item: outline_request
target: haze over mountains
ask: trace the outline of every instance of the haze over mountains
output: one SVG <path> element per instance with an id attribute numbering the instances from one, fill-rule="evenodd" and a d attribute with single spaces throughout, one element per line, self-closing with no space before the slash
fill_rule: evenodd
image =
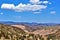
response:
<path id="1" fill-rule="evenodd" d="M 31 27 L 34 26 L 32 27 L 37 26 L 53 26 L 60 25 L 59 23 L 39 23 L 31 22 L 33 23 L 25 22 L 18 22 L 6 21 L 0 21 L 0 24 L 4 24 L 13 25 L 26 25 Z"/>

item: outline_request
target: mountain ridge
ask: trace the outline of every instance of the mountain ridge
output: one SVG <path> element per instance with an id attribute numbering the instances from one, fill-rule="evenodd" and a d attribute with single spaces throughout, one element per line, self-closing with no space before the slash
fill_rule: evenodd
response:
<path id="1" fill-rule="evenodd" d="M 18 22 L 6 21 L 0 21 L 0 24 L 4 24 L 13 25 L 22 25 L 33 26 L 39 26 L 37 25 L 42 26 L 53 26 L 60 25 L 59 23 L 39 23 L 31 22 L 33 23 L 25 22 Z"/>

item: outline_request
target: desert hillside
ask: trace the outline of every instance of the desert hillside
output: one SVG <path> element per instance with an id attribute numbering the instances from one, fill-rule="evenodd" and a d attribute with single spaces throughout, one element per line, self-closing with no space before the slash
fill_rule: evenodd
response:
<path id="1" fill-rule="evenodd" d="M 41 26 L 33 28 L 34 27 L 30 27 L 26 25 L 10 25 L 0 24 L 0 40 L 60 40 L 60 25 L 54 26 L 43 27 L 43 25 L 41 28 Z"/>

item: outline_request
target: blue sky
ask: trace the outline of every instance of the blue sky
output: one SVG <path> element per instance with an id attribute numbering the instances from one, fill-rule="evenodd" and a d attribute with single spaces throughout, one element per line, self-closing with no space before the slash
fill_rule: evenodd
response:
<path id="1" fill-rule="evenodd" d="M 60 0 L 46 0 L 48 1 L 44 0 L 37 0 L 39 1 L 33 0 L 0 0 L 0 21 L 8 21 L 21 22 L 32 22 L 45 23 L 60 23 L 60 6 L 59 3 L 60 5 Z"/>

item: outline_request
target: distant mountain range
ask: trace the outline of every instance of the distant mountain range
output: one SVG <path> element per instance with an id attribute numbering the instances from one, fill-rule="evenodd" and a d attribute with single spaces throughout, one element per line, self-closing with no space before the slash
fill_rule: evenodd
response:
<path id="1" fill-rule="evenodd" d="M 60 25 L 60 24 L 56 23 L 36 23 L 32 22 L 34 23 L 22 22 L 17 22 L 5 21 L 0 21 L 0 24 L 4 24 L 13 25 L 26 25 L 31 27 L 34 26 L 32 27 L 37 26 L 53 26 Z"/>

